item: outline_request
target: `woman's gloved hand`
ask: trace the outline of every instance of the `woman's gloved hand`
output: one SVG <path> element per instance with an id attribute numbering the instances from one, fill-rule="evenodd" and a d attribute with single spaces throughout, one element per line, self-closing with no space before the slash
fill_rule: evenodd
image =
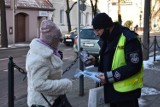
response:
<path id="1" fill-rule="evenodd" d="M 90 54 L 87 61 L 87 65 L 94 65 L 96 61 L 95 57 L 91 55 Z"/>

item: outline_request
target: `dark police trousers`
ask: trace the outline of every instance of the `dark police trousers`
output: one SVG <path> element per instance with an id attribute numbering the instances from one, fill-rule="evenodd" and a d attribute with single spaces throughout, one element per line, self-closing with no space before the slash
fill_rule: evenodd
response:
<path id="1" fill-rule="evenodd" d="M 116 103 L 110 103 L 110 107 L 139 107 L 138 100 L 136 99 L 134 100 L 125 101 Z"/>

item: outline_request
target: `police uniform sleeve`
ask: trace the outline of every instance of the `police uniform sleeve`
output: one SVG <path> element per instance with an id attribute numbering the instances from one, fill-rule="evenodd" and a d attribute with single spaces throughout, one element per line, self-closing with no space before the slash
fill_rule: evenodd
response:
<path id="1" fill-rule="evenodd" d="M 138 39 L 136 38 L 128 40 L 127 39 L 124 49 L 125 55 L 126 65 L 120 67 L 114 70 L 105 72 L 105 77 L 107 82 L 112 83 L 126 79 L 132 76 L 138 72 L 139 72 L 142 66 L 143 59 L 142 56 L 142 52 L 141 45 Z"/>

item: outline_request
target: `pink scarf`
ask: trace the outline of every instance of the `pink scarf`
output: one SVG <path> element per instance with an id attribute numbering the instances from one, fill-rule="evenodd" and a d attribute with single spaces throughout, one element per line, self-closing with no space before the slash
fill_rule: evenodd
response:
<path id="1" fill-rule="evenodd" d="M 58 51 L 58 50 L 55 49 L 50 46 L 43 40 L 39 38 L 40 39 L 37 39 L 38 42 L 48 47 L 53 50 L 53 54 L 59 57 L 60 59 L 61 57 L 61 56 Z"/>

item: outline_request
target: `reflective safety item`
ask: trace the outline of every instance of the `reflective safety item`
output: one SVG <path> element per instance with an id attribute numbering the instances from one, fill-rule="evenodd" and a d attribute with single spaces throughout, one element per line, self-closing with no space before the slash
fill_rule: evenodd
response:
<path id="1" fill-rule="evenodd" d="M 116 82 L 112 85 L 114 85 L 114 89 L 119 92 L 127 92 L 135 90 L 139 88 L 142 88 L 143 86 L 143 64 L 142 67 L 140 71 L 136 74 L 129 78 L 121 81 Z M 112 64 L 112 70 L 113 70 L 121 66 L 127 65 L 126 64 L 124 50 L 124 48 L 120 48 L 120 47 L 124 47 L 124 45 L 126 41 L 126 39 L 124 35 L 122 34 L 118 43 L 118 45 L 115 52 Z"/>

